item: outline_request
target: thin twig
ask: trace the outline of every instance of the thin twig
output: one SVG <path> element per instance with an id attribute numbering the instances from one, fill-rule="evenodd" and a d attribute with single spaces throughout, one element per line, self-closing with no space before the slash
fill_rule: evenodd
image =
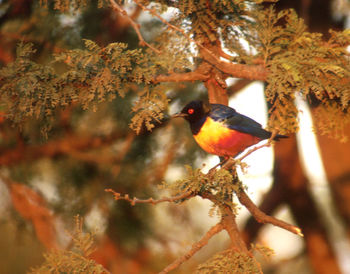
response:
<path id="1" fill-rule="evenodd" d="M 170 271 L 175 269 L 181 265 L 183 263 L 188 260 L 203 247 L 207 245 L 209 240 L 215 235 L 222 231 L 224 228 L 221 222 L 219 222 L 208 231 L 199 241 L 192 245 L 192 248 L 185 254 L 177 259 L 160 272 L 158 273 L 160 274 L 164 274 L 170 272 Z"/>
<path id="2" fill-rule="evenodd" d="M 198 70 L 196 70 L 192 72 L 180 73 L 172 73 L 168 75 L 159 75 L 155 77 L 154 81 L 155 83 L 162 82 L 181 82 L 186 81 L 193 82 L 198 80 L 201 81 L 205 81 L 209 79 L 209 75 L 200 73 Z"/>
<path id="3" fill-rule="evenodd" d="M 261 145 L 253 147 L 240 157 L 236 159 L 234 159 L 231 157 L 227 159 L 225 159 L 210 169 L 208 173 L 212 173 L 218 166 L 223 166 L 221 167 L 227 170 L 233 169 L 232 168 L 232 167 L 238 164 L 241 165 L 241 161 L 249 155 L 254 152 L 264 147 L 269 147 L 272 143 L 277 134 L 277 131 L 273 131 L 270 138 L 267 141 L 267 142 Z"/>
<path id="4" fill-rule="evenodd" d="M 267 142 L 261 145 L 253 147 L 252 149 L 248 150 L 245 154 L 240 157 L 235 160 L 237 161 L 241 161 L 249 155 L 257 150 L 258 150 L 264 147 L 270 147 L 273 141 L 277 134 L 277 132 L 278 131 L 274 130 L 271 135 L 271 136 L 267 141 Z"/>
<path id="5" fill-rule="evenodd" d="M 80 151 L 95 149 L 110 145 L 114 143 L 116 140 L 126 137 L 120 132 L 113 132 L 106 136 L 97 136 L 75 135 L 74 134 L 65 136 L 60 139 L 50 141 L 44 144 L 39 145 L 31 144 L 18 145 L 14 148 L 3 150 L 0 155 L 0 166 L 12 166 L 20 163 L 26 161 L 33 161 L 45 157 L 53 157 L 61 155 L 69 155 L 73 152 Z"/>
<path id="6" fill-rule="evenodd" d="M 135 3 L 145 11 L 149 12 L 151 14 L 156 17 L 170 28 L 179 32 L 182 33 L 183 36 L 191 42 L 195 43 L 198 46 L 207 52 L 213 57 L 218 60 L 220 59 L 215 55 L 215 54 L 198 42 L 190 37 L 188 34 L 186 34 L 184 30 L 171 24 L 159 15 L 155 10 L 148 8 L 140 3 L 136 0 L 134 0 Z M 110 0 L 112 1 L 114 0 Z"/>
<path id="7" fill-rule="evenodd" d="M 137 5 L 145 11 L 156 17 L 170 28 L 181 33 L 187 40 L 195 44 L 207 54 L 202 54 L 203 59 L 210 63 L 214 66 L 221 71 L 226 73 L 237 78 L 245 78 L 253 80 L 259 80 L 266 81 L 268 72 L 264 65 L 249 65 L 232 63 L 221 60 L 209 49 L 199 42 L 193 39 L 182 29 L 170 23 L 160 16 L 155 10 L 148 8 L 140 3 L 136 0 L 134 1 Z M 220 53 L 217 54 L 220 55 Z M 225 57 L 228 58 L 228 56 Z"/>
<path id="8" fill-rule="evenodd" d="M 167 75 L 161 75 L 155 76 L 154 80 L 153 81 L 154 83 L 163 82 L 174 82 L 191 81 L 191 82 L 199 80 L 200 81 L 207 81 L 210 77 L 210 71 L 212 70 L 212 66 L 208 63 L 206 62 L 202 62 L 194 71 L 190 72 L 179 73 L 175 73 L 173 72 Z"/>
<path id="9" fill-rule="evenodd" d="M 153 205 L 164 202 L 173 202 L 181 200 L 186 198 L 193 197 L 195 194 L 191 191 L 187 191 L 179 195 L 172 197 L 166 197 L 159 199 L 155 199 L 151 198 L 147 199 L 139 199 L 135 197 L 134 198 L 130 198 L 128 194 L 126 194 L 123 196 L 119 193 L 111 189 L 105 189 L 106 192 L 110 192 L 114 195 L 114 199 L 117 200 L 123 200 L 128 201 L 133 207 L 135 204 L 144 203 L 149 203 Z"/>
<path id="10" fill-rule="evenodd" d="M 303 237 L 303 234 L 300 228 L 296 226 L 287 223 L 283 221 L 268 215 L 267 215 L 263 212 L 253 203 L 249 197 L 245 192 L 242 188 L 240 191 L 236 193 L 240 203 L 244 205 L 259 223 L 269 223 L 289 231 L 302 237 Z"/>
<path id="11" fill-rule="evenodd" d="M 140 31 L 140 25 L 134 21 L 122 7 L 117 4 L 114 0 L 110 0 L 110 2 L 112 6 L 113 9 L 126 18 L 134 29 L 139 39 L 139 45 L 143 46 L 145 45 L 147 46 L 155 52 L 159 54 L 162 52 L 145 41 Z"/>

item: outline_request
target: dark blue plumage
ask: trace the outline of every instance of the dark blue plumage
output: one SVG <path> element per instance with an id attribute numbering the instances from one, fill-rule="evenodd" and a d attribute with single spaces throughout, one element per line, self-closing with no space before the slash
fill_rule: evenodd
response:
<path id="1" fill-rule="evenodd" d="M 257 137 L 261 139 L 267 139 L 271 137 L 271 133 L 262 128 L 262 125 L 250 118 L 237 112 L 236 110 L 230 107 L 220 104 L 211 104 L 211 110 L 209 115 L 214 121 L 223 122 L 223 125 L 231 129 L 236 130 L 243 133 L 247 133 Z M 278 140 L 279 138 L 283 138 L 287 137 L 282 135 L 277 135 L 273 140 Z"/>
<path id="2" fill-rule="evenodd" d="M 267 139 L 271 137 L 271 132 L 267 131 L 258 123 L 252 119 L 235 111 L 234 109 L 224 105 L 218 104 L 211 104 L 208 106 L 201 101 L 192 101 L 184 107 L 180 113 L 173 117 L 184 117 L 189 123 L 193 135 L 198 144 L 206 151 L 212 154 L 227 157 L 234 157 L 240 153 L 246 148 L 259 142 L 264 139 Z M 287 136 L 277 134 L 274 138 L 274 140 L 278 140 L 281 138 L 286 138 Z"/>

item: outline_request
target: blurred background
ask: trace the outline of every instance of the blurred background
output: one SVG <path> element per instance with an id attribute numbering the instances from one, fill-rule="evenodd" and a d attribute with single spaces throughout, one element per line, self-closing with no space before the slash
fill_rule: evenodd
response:
<path id="1" fill-rule="evenodd" d="M 144 204 L 133 206 L 124 201 L 113 201 L 113 194 L 104 192 L 108 188 L 137 198 L 162 197 L 170 194 L 156 187 L 163 181 L 172 182 L 185 175 L 184 164 L 206 170 L 218 163 L 217 157 L 209 156 L 196 145 L 187 124 L 182 120 L 168 121 L 158 126 L 151 132 L 143 131 L 137 136 L 129 127 L 136 93 L 130 92 L 123 98 L 117 96 L 113 101 L 99 104 L 96 111 L 85 110 L 79 105 L 73 104 L 54 112 L 47 138 L 42 135 L 43 120 L 27 119 L 22 128 L 15 127 L 1 115 L 0 126 L 0 273 L 24 273 L 44 262 L 43 254 L 53 248 L 67 248 L 72 242 L 69 231 L 74 229 L 74 215 L 83 217 L 85 231 L 94 233 L 96 250 L 89 256 L 113 273 L 156 273 L 183 254 L 218 221 L 218 217 L 209 215 L 210 201 L 194 198 L 182 204 L 161 203 L 155 206 Z M 279 142 L 274 148 L 264 148 L 247 157 L 248 169 L 239 175 L 248 188 L 247 194 L 267 213 L 300 226 L 307 235 L 304 239 L 278 228 L 258 224 L 242 206 L 239 212 L 239 224 L 247 242 L 254 241 L 272 248 L 276 254 L 270 260 L 260 259 L 265 273 L 337 273 L 327 270 L 336 268 L 342 273 L 350 273 L 350 142 L 343 143 L 325 136 L 315 135 L 312 124 L 313 116 L 312 109 L 301 100 L 297 100 L 301 131 L 286 142 Z M 15 61 L 17 43 L 32 42 L 36 51 L 33 58 L 36 63 L 47 64 L 52 60 L 52 53 L 59 53 L 69 49 L 83 48 L 83 39 L 91 39 L 103 47 L 112 42 L 125 42 L 132 48 L 137 48 L 139 39 L 128 21 L 109 8 L 98 8 L 98 1 L 92 1 L 82 10 L 62 13 L 54 9 L 54 4 L 50 2 L 44 8 L 41 1 L 21 0 L 0 0 L 0 69 Z M 282 0 L 275 4 L 277 9 L 294 8 L 309 26 L 309 30 L 323 33 L 326 37 L 329 29 L 344 29 L 349 25 L 350 3 L 345 0 Z M 265 125 L 267 121 L 267 108 L 264 98 L 264 83 L 233 79 L 227 81 L 231 107 Z M 178 112 L 191 99 L 207 99 L 206 89 L 201 82 L 171 84 L 166 94 L 170 101 L 168 115 Z M 227 247 L 228 239 L 226 233 L 220 233 L 203 249 L 173 273 L 192 273 L 198 265 L 217 252 Z M 140 25 L 143 36 L 147 41 L 152 39 L 162 23 L 130 3 L 124 7 Z M 176 11 L 170 9 L 165 17 Z M 350 135 L 350 128 L 346 129 L 346 136 Z"/>

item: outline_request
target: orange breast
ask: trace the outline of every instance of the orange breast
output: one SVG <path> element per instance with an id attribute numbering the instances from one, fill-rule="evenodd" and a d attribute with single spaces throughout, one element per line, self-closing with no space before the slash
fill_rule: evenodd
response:
<path id="1" fill-rule="evenodd" d="M 221 122 L 217 122 L 212 119 L 208 117 L 198 133 L 194 137 L 196 141 L 201 147 L 201 148 L 209 153 L 214 154 L 220 156 L 229 156 L 233 157 L 248 147 L 257 143 L 262 140 L 259 138 L 251 135 L 227 128 Z"/>

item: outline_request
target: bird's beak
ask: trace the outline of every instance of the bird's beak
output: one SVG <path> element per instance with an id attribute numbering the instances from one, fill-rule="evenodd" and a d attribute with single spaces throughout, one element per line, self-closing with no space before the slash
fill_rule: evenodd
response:
<path id="1" fill-rule="evenodd" d="M 178 113 L 177 113 L 171 116 L 171 118 L 186 117 L 189 115 L 185 113 L 180 113 L 182 112 Z"/>

